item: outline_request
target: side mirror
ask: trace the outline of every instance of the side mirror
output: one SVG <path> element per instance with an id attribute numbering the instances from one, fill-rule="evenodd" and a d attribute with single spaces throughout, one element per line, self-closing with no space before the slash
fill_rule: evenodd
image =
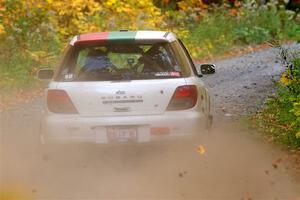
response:
<path id="1" fill-rule="evenodd" d="M 40 69 L 39 71 L 38 69 L 37 76 L 39 80 L 41 80 L 48 81 L 52 79 L 54 75 L 54 70 L 50 69 Z"/>
<path id="2" fill-rule="evenodd" d="M 202 74 L 214 74 L 215 72 L 215 65 L 211 64 L 204 64 L 200 65 L 200 70 Z"/>

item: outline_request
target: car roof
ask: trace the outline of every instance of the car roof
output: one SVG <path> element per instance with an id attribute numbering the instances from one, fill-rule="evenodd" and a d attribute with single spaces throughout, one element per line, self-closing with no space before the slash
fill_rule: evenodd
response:
<path id="1" fill-rule="evenodd" d="M 103 32 L 87 33 L 78 35 L 73 38 L 70 43 L 72 46 L 80 44 L 88 44 L 106 42 L 112 41 L 113 42 L 124 41 L 129 42 L 133 41 L 131 42 L 156 41 L 164 41 L 171 42 L 175 40 L 176 40 L 176 36 L 174 33 L 162 31 L 133 31 L 121 30 L 119 31 Z"/>

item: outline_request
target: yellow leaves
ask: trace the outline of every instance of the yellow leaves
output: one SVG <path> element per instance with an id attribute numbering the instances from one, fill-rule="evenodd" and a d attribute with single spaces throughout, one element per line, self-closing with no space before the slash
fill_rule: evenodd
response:
<path id="1" fill-rule="evenodd" d="M 207 6 L 204 2 L 203 0 L 187 0 L 185 1 L 179 1 L 177 4 L 180 9 L 184 11 L 187 11 L 189 9 L 199 8 L 206 9 L 207 7 Z"/>
<path id="2" fill-rule="evenodd" d="M 196 149 L 196 152 L 201 155 L 204 155 L 205 151 L 205 149 L 203 145 L 198 145 Z"/>
<path id="3" fill-rule="evenodd" d="M 133 9 L 126 7 L 122 7 L 124 8 L 120 8 L 119 11 L 120 12 L 124 12 L 129 14 L 134 12 L 134 10 L 131 10 Z M 117 11 L 118 13 L 118 8 Z"/>
<path id="4" fill-rule="evenodd" d="M 101 11 L 103 9 L 101 5 L 97 2 L 94 2 L 92 7 L 91 5 L 89 8 L 90 12 L 85 14 L 89 15 L 92 15 L 96 13 L 97 12 Z"/>
<path id="5" fill-rule="evenodd" d="M 190 35 L 190 31 L 186 29 L 180 29 L 178 30 L 173 30 L 174 33 L 175 31 L 175 33 L 179 38 L 183 39 L 187 39 Z"/>
<path id="6" fill-rule="evenodd" d="M 37 2 L 36 7 L 42 9 L 40 8 L 44 8 L 44 7 L 43 3 L 38 3 Z"/>
<path id="7" fill-rule="evenodd" d="M 187 2 L 183 1 L 181 1 L 177 3 L 179 8 L 184 11 L 187 11 L 189 6 Z"/>
<path id="8" fill-rule="evenodd" d="M 282 74 L 282 75 L 280 79 L 280 83 L 286 86 L 288 86 L 291 82 L 291 81 L 287 73 L 286 73 Z"/>
<path id="9" fill-rule="evenodd" d="M 207 44 L 207 48 L 210 50 L 214 49 L 213 48 L 213 46 L 211 42 L 208 42 Z"/>
<path id="10" fill-rule="evenodd" d="M 95 0 L 27 0 L 25 1 L 19 1 L 14 5 L 14 9 L 6 9 L 4 4 L 0 4 L 0 16 L 2 21 L 0 23 L 0 34 L 4 34 L 4 30 L 10 34 L 14 34 L 15 37 L 21 37 L 26 38 L 27 36 L 31 37 L 33 35 L 29 32 L 33 30 L 38 30 L 44 33 L 52 33 L 57 35 L 58 39 L 63 41 L 71 36 L 85 32 L 89 32 L 109 30 L 128 29 L 136 30 L 139 29 L 157 29 L 157 27 L 162 27 L 164 16 L 159 8 L 154 5 L 152 0 L 144 0 L 136 1 L 126 0 L 122 1 L 114 0 L 105 0 L 101 1 Z M 16 33 L 18 29 L 20 33 Z"/>
<path id="11" fill-rule="evenodd" d="M 108 2 L 107 0 L 105 4 L 108 6 L 111 6 L 115 4 L 117 1 L 115 0 L 108 0 Z"/>
<path id="12" fill-rule="evenodd" d="M 300 128 L 296 134 L 295 133 L 296 138 L 300 138 Z"/>
<path id="13" fill-rule="evenodd" d="M 92 20 L 92 16 L 98 12 L 102 10 L 102 6 L 97 2 L 93 0 L 75 0 L 71 1 L 65 0 L 64 1 L 58 0 L 47 0 L 47 9 L 55 13 L 50 16 L 50 21 L 55 24 L 58 31 L 60 35 L 65 36 L 69 36 L 81 33 L 82 32 L 89 32 L 95 30 L 95 25 Z"/>
<path id="14" fill-rule="evenodd" d="M 1 12 L 0 16 L 2 16 L 1 13 L 2 15 L 2 11 L 3 13 L 6 9 L 4 5 L 0 4 L 0 14 Z"/>
<path id="15" fill-rule="evenodd" d="M 167 4 L 171 1 L 169 0 L 162 0 L 162 3 L 166 5 Z"/>
<path id="16" fill-rule="evenodd" d="M 209 8 L 208 7 L 204 2 L 203 0 L 199 0 L 199 7 L 205 9 Z"/>
<path id="17" fill-rule="evenodd" d="M 4 28 L 9 27 L 11 32 L 15 32 L 16 28 L 23 30 L 23 26 L 19 24 L 20 18 L 24 19 L 25 23 L 28 21 L 34 26 L 38 26 L 42 23 L 54 30 L 60 39 L 64 40 L 69 37 L 84 32 L 89 32 L 102 30 L 135 29 L 157 29 L 158 26 L 162 27 L 162 21 L 164 20 L 164 16 L 159 8 L 154 5 L 152 0 L 142 0 L 136 1 L 126 0 L 122 1 L 114 0 L 105 0 L 101 1 L 95 0 L 28 0 L 24 1 L 17 1 L 16 5 L 14 5 L 14 10 L 11 9 L 5 13 L 0 26 L 0 34 L 4 32 Z M 1 10 L 5 10 L 5 3 L 3 7 L 0 3 L 0 18 L 2 14 Z M 29 11 L 32 20 L 27 19 Z M 32 27 L 28 25 L 27 29 Z"/>
<path id="18" fill-rule="evenodd" d="M 110 30 L 119 29 L 127 29 L 131 30 L 144 29 L 157 29 L 158 25 L 161 25 L 163 20 L 163 15 L 160 9 L 155 6 L 151 0 L 130 1 L 130 0 L 119 1 L 115 0 L 107 0 L 102 2 L 102 6 L 103 8 L 100 17 L 96 16 L 98 23 L 102 25 L 106 29 Z"/>
<path id="19" fill-rule="evenodd" d="M 0 35 L 4 33 L 5 33 L 5 32 L 4 28 L 2 24 L 0 24 Z"/>

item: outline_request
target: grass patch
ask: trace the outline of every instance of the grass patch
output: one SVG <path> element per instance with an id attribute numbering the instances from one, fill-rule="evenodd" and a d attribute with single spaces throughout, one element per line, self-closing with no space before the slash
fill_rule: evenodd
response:
<path id="1" fill-rule="evenodd" d="M 193 57 L 198 58 L 207 57 L 221 54 L 236 46 L 243 46 L 251 44 L 259 44 L 272 41 L 299 40 L 300 38 L 300 26 L 294 19 L 295 13 L 286 10 L 273 4 L 269 4 L 268 6 L 254 7 L 248 7 L 246 6 L 242 8 L 236 13 L 232 14 L 223 8 L 216 9 L 209 13 L 204 18 L 199 24 L 195 24 L 190 30 L 190 37 L 185 38 L 185 42 L 188 46 Z"/>

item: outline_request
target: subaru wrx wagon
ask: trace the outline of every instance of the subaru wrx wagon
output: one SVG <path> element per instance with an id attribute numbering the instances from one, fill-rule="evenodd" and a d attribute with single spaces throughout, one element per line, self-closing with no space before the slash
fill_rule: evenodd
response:
<path id="1" fill-rule="evenodd" d="M 174 139 L 197 138 L 210 128 L 212 118 L 210 114 L 210 101 L 208 92 L 201 79 L 202 74 L 214 73 L 214 66 L 209 64 L 202 65 L 198 72 L 188 52 L 181 41 L 172 32 L 152 31 L 117 31 L 82 34 L 74 37 L 65 50 L 61 61 L 55 70 L 49 69 L 41 69 L 38 74 L 38 78 L 49 80 L 49 85 L 45 92 L 43 117 L 41 125 L 41 141 L 71 141 L 101 143 L 140 143 Z"/>

